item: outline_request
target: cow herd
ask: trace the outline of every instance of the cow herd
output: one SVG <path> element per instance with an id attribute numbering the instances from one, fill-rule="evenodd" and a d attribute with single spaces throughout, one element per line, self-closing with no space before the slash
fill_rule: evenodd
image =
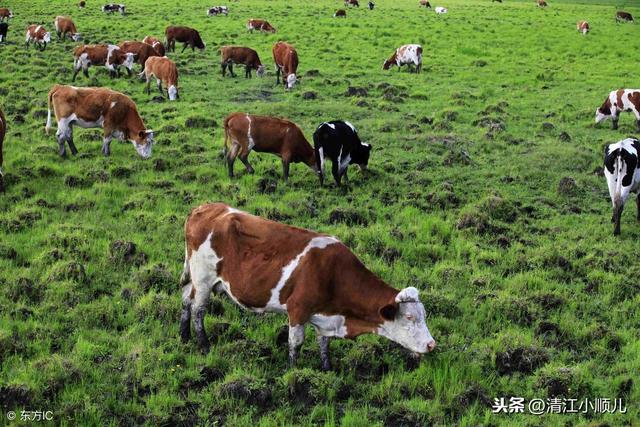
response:
<path id="1" fill-rule="evenodd" d="M 436 347 L 426 324 L 424 307 L 415 288 L 393 289 L 367 269 L 346 246 L 333 237 L 259 218 L 221 203 L 202 205 L 191 212 L 185 225 L 185 261 L 181 279 L 183 310 L 180 326 L 183 341 L 189 340 L 192 318 L 198 344 L 205 351 L 209 344 L 204 328 L 204 314 L 211 292 L 225 293 L 237 304 L 252 311 L 286 313 L 289 318 L 289 360 L 294 364 L 308 323 L 317 332 L 323 369 L 329 369 L 329 337 L 355 337 L 366 332 L 382 335 L 417 353 L 428 353 Z M 224 118 L 224 154 L 229 177 L 234 177 L 234 162 L 239 158 L 248 173 L 255 171 L 249 162 L 250 151 L 272 153 L 281 159 L 284 179 L 288 180 L 291 163 L 303 163 L 315 172 L 323 186 L 325 161 L 331 161 L 333 177 L 337 186 L 348 180 L 347 169 L 351 163 L 363 170 L 367 168 L 372 149 L 371 145 L 361 141 L 356 127 L 345 120 L 324 121 L 314 130 L 312 147 L 299 126 L 285 119 L 237 112 Z M 110 143 L 114 138 L 130 141 L 141 157 L 150 158 L 154 142 L 154 132 L 146 127 L 133 101 L 127 95 L 104 88 L 82 88 L 55 84 L 48 93 L 48 111 L 45 131 L 49 134 L 54 116 L 57 123 L 56 137 L 60 156 L 67 157 L 67 145 L 73 156 L 78 152 L 73 139 L 73 126 L 103 129 L 102 154 L 110 156 Z M 165 41 L 148 35 L 141 41 L 124 41 L 117 45 L 105 44 L 79 45 L 73 51 L 73 81 L 81 70 L 87 78 L 90 66 L 105 66 L 112 77 L 119 77 L 121 66 L 132 76 L 134 63 L 141 65 L 140 77 L 146 80 L 145 90 L 149 95 L 152 78 L 156 80 L 158 90 L 172 101 L 179 100 L 178 67 L 164 53 L 175 52 L 176 43 L 183 43 L 182 53 L 187 48 L 204 50 L 206 46 L 197 29 L 181 26 L 168 26 L 165 31 Z M 619 235 L 621 214 L 627 197 L 640 187 L 640 141 L 630 138 L 605 147 L 604 170 L 613 206 L 614 233 Z M 610 118 L 616 130 L 621 111 L 633 111 L 640 133 L 640 90 L 622 90 L 613 91 L 596 111 L 596 124 Z M 241 46 L 221 46 L 221 74 L 235 76 L 233 66 L 244 65 L 246 78 L 250 78 L 254 70 L 258 77 L 265 75 L 265 67 L 255 50 Z M 300 80 L 297 72 L 299 57 L 293 45 L 280 40 L 272 48 L 277 83 L 292 91 Z M 407 44 L 396 49 L 383 64 L 383 70 L 406 65 L 418 74 L 422 68 L 423 48 L 417 44 Z M 57 16 L 54 23 L 58 40 L 70 39 L 77 42 L 83 37 L 70 17 Z M 43 51 L 51 41 L 51 35 L 43 25 L 29 25 L 25 45 L 34 44 Z M 267 20 L 250 18 L 246 30 L 275 33 L 276 29 Z M 8 124 L 0 110 L 0 192 L 4 189 L 2 178 L 2 145 Z M 102 7 L 102 12 L 126 14 L 125 4 L 109 4 Z M 207 16 L 229 15 L 225 5 L 206 9 Z M 586 21 L 579 21 L 576 29 L 586 35 L 590 28 Z M 617 12 L 617 21 L 633 21 L 630 13 Z M 10 10 L 0 8 L 0 21 L 14 17 Z M 0 22 L 0 40 L 6 38 L 7 22 Z M 345 0 L 345 6 L 359 7 L 358 0 Z M 436 14 L 448 13 L 448 9 L 436 6 Z M 420 0 L 419 5 L 431 9 L 430 1 Z M 342 8 L 333 16 L 347 16 Z M 373 10 L 375 5 L 370 0 L 368 9 Z M 637 200 L 640 220 L 640 194 Z M 78 7 L 87 7 L 83 0 Z"/>

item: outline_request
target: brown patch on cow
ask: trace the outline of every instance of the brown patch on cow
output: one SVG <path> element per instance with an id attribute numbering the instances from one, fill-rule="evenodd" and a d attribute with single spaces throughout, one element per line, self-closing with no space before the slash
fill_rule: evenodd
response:
<path id="1" fill-rule="evenodd" d="M 165 33 L 167 44 L 167 51 L 175 51 L 175 43 L 180 42 L 185 44 L 183 51 L 187 47 L 191 47 L 193 51 L 195 48 L 202 49 L 206 48 L 202 40 L 198 31 L 192 28 L 181 26 L 170 26 L 166 28 Z"/>
<path id="2" fill-rule="evenodd" d="M 11 13 L 9 9 L 7 8 L 0 8 L 0 20 L 8 19 L 10 17 Z"/>
<path id="3" fill-rule="evenodd" d="M 622 97 L 624 95 L 625 91 L 624 89 L 618 89 L 620 90 L 616 91 L 616 103 L 614 103 L 614 107 L 615 107 L 620 110 L 622 110 L 624 105 Z"/>
<path id="4" fill-rule="evenodd" d="M 299 60 L 297 52 L 292 45 L 284 42 L 277 42 L 272 49 L 273 58 L 277 68 L 277 77 L 279 77 L 281 71 L 285 87 L 287 84 L 287 77 L 292 74 L 296 75 Z"/>
<path id="5" fill-rule="evenodd" d="M 249 19 L 247 25 L 248 31 L 258 30 L 264 32 L 268 32 L 275 33 L 276 29 L 267 21 L 262 19 Z"/>
<path id="6" fill-rule="evenodd" d="M 70 17 L 64 16 L 57 16 L 54 22 L 56 30 L 59 38 L 62 35 L 63 40 L 69 34 L 73 35 L 77 33 L 76 27 L 73 21 Z"/>
<path id="7" fill-rule="evenodd" d="M 145 36 L 142 41 L 144 43 L 151 45 L 156 51 L 159 57 L 160 56 L 165 56 L 165 48 L 162 42 L 158 39 L 152 36 Z"/>
<path id="8" fill-rule="evenodd" d="M 225 76 L 226 67 L 232 64 L 240 64 L 245 65 L 246 70 L 260 70 L 262 66 L 258 53 L 251 48 L 238 46 L 224 46 L 220 48 L 221 55 L 222 73 Z M 245 77 L 250 77 L 250 72 L 246 71 Z M 234 72 L 230 69 L 232 76 Z"/>
<path id="9" fill-rule="evenodd" d="M 598 109 L 601 114 L 608 115 L 606 116 L 611 115 L 612 109 L 610 98 L 608 95 L 606 99 L 604 102 L 599 109 Z"/>
<path id="10" fill-rule="evenodd" d="M 631 103 L 632 103 L 637 111 L 640 111 L 640 92 L 633 92 L 628 95 L 628 98 Z"/>

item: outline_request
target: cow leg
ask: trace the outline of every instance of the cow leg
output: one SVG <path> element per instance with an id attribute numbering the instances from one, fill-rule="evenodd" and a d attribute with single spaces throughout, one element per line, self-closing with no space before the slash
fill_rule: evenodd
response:
<path id="1" fill-rule="evenodd" d="M 226 69 L 227 67 L 226 63 L 222 62 L 221 63 L 221 67 L 222 77 L 225 77 L 226 73 Z"/>
<path id="2" fill-rule="evenodd" d="M 204 325 L 204 318 L 212 289 L 212 286 L 206 285 L 198 285 L 194 283 L 195 292 L 192 291 L 191 295 L 195 294 L 193 298 L 192 307 L 192 316 L 194 319 L 194 327 L 198 346 L 202 352 L 206 354 L 209 350 L 209 342 Z"/>
<path id="3" fill-rule="evenodd" d="M 245 78 L 251 78 L 251 68 L 247 65 L 245 65 Z"/>
<path id="4" fill-rule="evenodd" d="M 250 164 L 248 160 L 248 152 L 245 156 L 241 155 L 239 157 L 246 169 L 247 173 L 252 174 L 254 173 L 254 169 L 253 168 Z"/>
<path id="5" fill-rule="evenodd" d="M 293 325 L 289 324 L 289 335 L 288 339 L 289 349 L 289 366 L 293 368 L 296 364 L 300 348 L 304 341 L 304 337 L 305 333 L 304 324 Z"/>
<path id="6" fill-rule="evenodd" d="M 183 287 L 183 310 L 181 315 L 180 328 L 180 333 L 182 342 L 185 343 L 189 341 L 191 337 L 191 322 L 192 300 L 190 295 L 193 287 L 190 283 Z"/>
<path id="7" fill-rule="evenodd" d="M 233 63 L 229 63 L 228 65 L 229 71 L 232 77 L 236 77 L 236 75 L 233 70 Z"/>
<path id="8" fill-rule="evenodd" d="M 612 119 L 612 129 L 617 131 L 618 127 L 619 116 L 612 116 L 611 121 Z"/>
<path id="9" fill-rule="evenodd" d="M 188 46 L 187 42 L 186 44 L 185 42 L 182 50 L 181 53 L 183 53 L 186 49 Z"/>
<path id="10" fill-rule="evenodd" d="M 157 79 L 157 85 L 158 89 L 162 96 L 163 95 L 164 97 L 164 93 L 162 87 L 162 81 L 159 79 Z"/>
<path id="11" fill-rule="evenodd" d="M 290 164 L 289 160 L 285 159 L 282 160 L 283 170 L 283 177 L 285 181 L 288 181 L 289 177 Z"/>
<path id="12" fill-rule="evenodd" d="M 61 38 L 61 32 L 59 31 L 56 32 L 58 40 L 62 39 Z"/>
<path id="13" fill-rule="evenodd" d="M 640 119 L 637 119 L 636 121 L 637 131 L 640 132 Z"/>
<path id="14" fill-rule="evenodd" d="M 614 216 L 615 220 L 614 231 L 614 235 L 619 235 L 620 233 L 620 228 L 621 216 L 623 211 L 624 205 L 621 205 L 617 208 L 614 207 Z"/>
<path id="15" fill-rule="evenodd" d="M 339 172 L 339 170 L 338 161 L 334 161 L 333 163 L 332 161 L 332 174 L 337 185 L 337 186 L 341 186 L 341 176 Z"/>
<path id="16" fill-rule="evenodd" d="M 74 146 L 73 137 L 71 133 L 67 139 L 67 142 L 71 151 L 72 155 L 77 155 L 78 151 L 75 145 Z"/>
<path id="17" fill-rule="evenodd" d="M 343 178 L 344 176 L 345 183 L 348 183 L 348 179 L 347 170 L 346 168 L 343 173 Z"/>
<path id="18" fill-rule="evenodd" d="M 110 156 L 110 145 L 112 138 L 111 136 L 106 136 L 103 138 L 102 153 L 106 156 Z"/>
<path id="19" fill-rule="evenodd" d="M 235 160 L 238 155 L 240 148 L 239 144 L 235 143 L 233 143 L 230 151 L 228 152 L 227 157 L 228 173 L 230 178 L 234 177 L 233 167 Z"/>
<path id="20" fill-rule="evenodd" d="M 279 85 L 280 83 L 280 73 L 281 73 L 280 69 L 276 64 L 276 76 L 277 80 L 276 85 Z"/>
<path id="21" fill-rule="evenodd" d="M 59 153 L 61 157 L 66 158 L 67 156 L 66 152 L 65 141 L 64 137 L 59 137 L 58 140 L 59 149 Z"/>
<path id="22" fill-rule="evenodd" d="M 640 220 L 640 191 L 637 195 L 636 201 L 637 207 L 637 218 L 639 222 Z"/>
<path id="23" fill-rule="evenodd" d="M 317 335 L 317 339 L 320 349 L 321 367 L 322 371 L 327 371 L 331 370 L 331 366 L 329 353 L 329 349 L 330 337 Z"/>

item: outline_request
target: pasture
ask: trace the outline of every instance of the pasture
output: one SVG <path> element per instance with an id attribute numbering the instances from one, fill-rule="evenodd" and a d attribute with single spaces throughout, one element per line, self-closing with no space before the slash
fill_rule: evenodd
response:
<path id="1" fill-rule="evenodd" d="M 640 230 L 631 201 L 623 214 L 621 236 L 613 237 L 610 200 L 602 173 L 603 146 L 637 133 L 632 115 L 623 113 L 617 132 L 607 122 L 595 127 L 594 112 L 613 88 L 638 86 L 639 25 L 616 23 L 614 1 L 551 1 L 545 11 L 530 1 L 451 0 L 431 2 L 450 8 L 443 17 L 418 7 L 418 0 L 377 0 L 375 10 L 348 8 L 346 20 L 331 17 L 342 1 L 244 0 L 228 3 L 229 17 L 206 18 L 205 10 L 218 2 L 145 0 L 127 1 L 127 16 L 103 14 L 96 0 L 80 11 L 74 1 L 8 1 L 13 13 L 7 43 L 0 45 L 0 106 L 8 119 L 3 168 L 7 190 L 0 197 L 0 425 L 7 410 L 52 410 L 55 422 L 64 425 L 416 425 L 631 425 L 640 418 L 640 290 L 637 254 Z M 180 294 L 178 283 L 184 256 L 183 223 L 191 209 L 207 201 L 222 201 L 250 213 L 334 235 L 352 249 L 366 266 L 394 287 L 416 286 L 420 291 L 437 349 L 417 362 L 397 345 L 377 335 L 331 342 L 334 371 L 322 373 L 314 334 L 309 331 L 296 369 L 287 369 L 286 316 L 245 313 L 227 298 L 213 297 L 204 323 L 213 343 L 208 355 L 179 340 Z M 157 132 L 152 159 L 141 160 L 130 143 L 113 142 L 109 159 L 101 154 L 102 131 L 74 128 L 78 156 L 60 159 L 54 135 L 44 136 L 48 91 L 54 83 L 71 84 L 74 42 L 57 42 L 52 26 L 55 15 L 71 15 L 87 43 L 140 40 L 148 34 L 162 39 L 167 25 L 186 25 L 200 30 L 206 50 L 169 53 L 180 71 L 180 99 L 176 103 L 154 99 L 137 77 L 111 79 L 105 69 L 94 67 L 75 86 L 105 86 L 132 96 L 147 127 Z M 337 190 L 330 178 L 322 189 L 315 174 L 303 164 L 292 165 L 289 183 L 283 182 L 277 157 L 252 152 L 253 176 L 236 164 L 237 178 L 229 180 L 222 156 L 224 116 L 235 111 L 278 116 L 299 124 L 308 139 L 323 120 L 348 119 L 373 148 L 368 172 L 350 170 L 348 186 Z M 624 398 L 626 414 L 491 414 L 494 397 Z M 221 77 L 218 48 L 230 44 L 255 48 L 268 70 L 263 78 Z M 300 56 L 299 85 L 290 92 L 276 85 L 271 46 L 280 39 L 294 44 Z M 424 53 L 422 74 L 382 70 L 382 64 L 400 44 L 421 43 Z M 44 52 L 24 48 L 24 30 L 31 23 L 46 25 L 54 39 Z M 265 18 L 278 29 L 276 34 L 247 33 L 247 18 Z M 574 26 L 579 19 L 589 20 L 591 32 L 583 37 Z M 640 17 L 640 8 L 628 0 L 615 4 Z"/>

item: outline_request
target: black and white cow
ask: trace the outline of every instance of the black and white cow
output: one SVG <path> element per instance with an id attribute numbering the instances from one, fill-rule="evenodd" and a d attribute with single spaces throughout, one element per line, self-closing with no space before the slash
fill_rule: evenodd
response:
<path id="1" fill-rule="evenodd" d="M 342 175 L 348 181 L 347 170 L 349 164 L 357 164 L 363 170 L 367 168 L 371 149 L 371 145 L 361 141 L 354 126 L 350 123 L 346 121 L 337 120 L 328 122 L 322 123 L 313 134 L 314 145 L 316 160 L 319 170 L 318 172 L 321 185 L 323 185 L 324 179 L 324 165 L 326 157 L 332 161 L 332 173 L 337 185 L 340 186 Z"/>
<path id="2" fill-rule="evenodd" d="M 115 4 L 111 3 L 113 4 L 107 4 L 102 7 L 102 11 L 106 13 L 120 13 L 121 15 L 125 15 L 125 8 L 126 8 L 124 4 Z"/>
<path id="3" fill-rule="evenodd" d="M 215 7 L 208 8 L 207 11 L 207 16 L 213 16 L 222 15 L 220 14 L 227 16 L 228 14 L 228 7 L 226 6 L 213 6 Z"/>
<path id="4" fill-rule="evenodd" d="M 369 9 L 372 10 L 374 9 L 375 5 L 376 4 L 371 1 L 369 1 L 368 4 Z"/>
<path id="5" fill-rule="evenodd" d="M 605 148 L 604 161 L 604 174 L 606 178 L 613 208 L 612 222 L 615 224 L 614 235 L 620 235 L 620 221 L 624 205 L 631 192 L 638 192 L 640 185 L 640 166 L 638 161 L 638 157 L 640 153 L 640 140 L 633 138 L 628 138 L 614 144 L 610 144 Z M 637 195 L 638 220 L 640 220 L 640 194 Z"/>
<path id="6" fill-rule="evenodd" d="M 4 22 L 0 22 L 0 42 L 6 42 L 7 33 L 8 29 L 8 23 Z"/>

